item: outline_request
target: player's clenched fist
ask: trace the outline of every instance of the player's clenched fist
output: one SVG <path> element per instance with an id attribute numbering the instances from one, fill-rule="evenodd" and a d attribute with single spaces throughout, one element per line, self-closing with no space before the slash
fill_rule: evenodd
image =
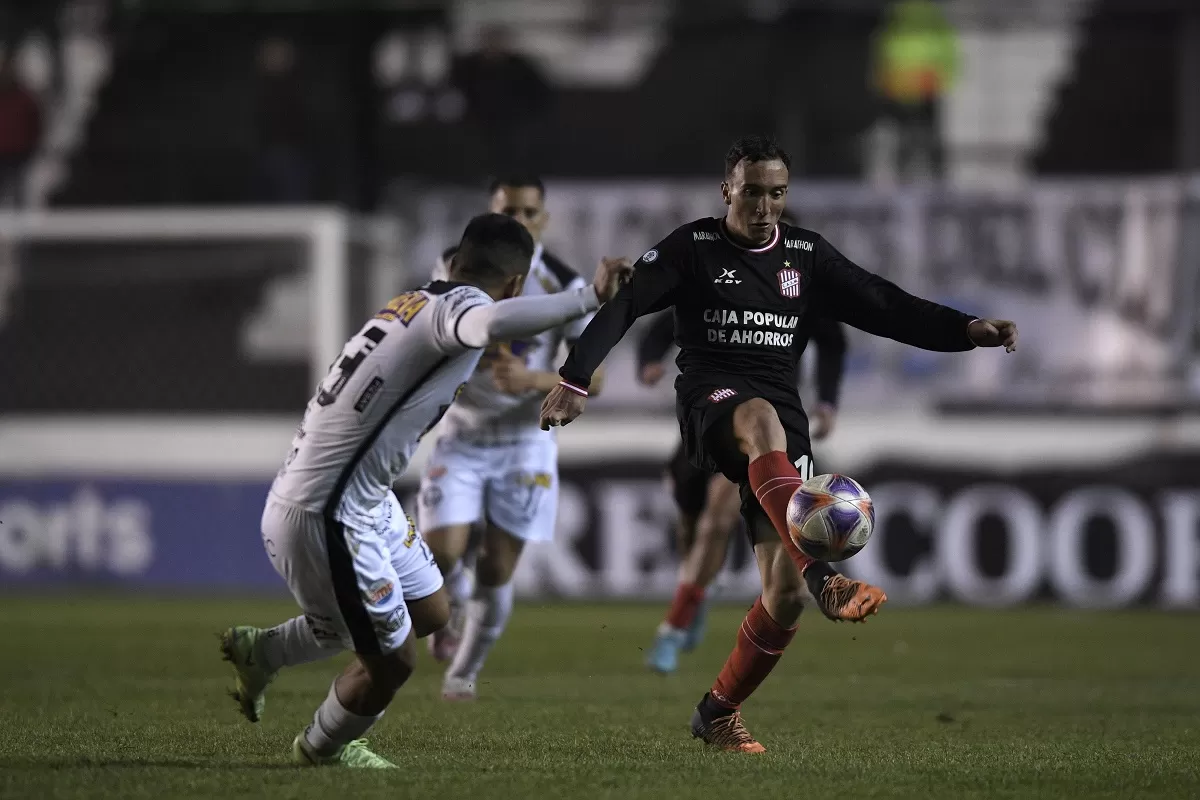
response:
<path id="1" fill-rule="evenodd" d="M 550 391 L 542 403 L 540 414 L 541 430 L 548 430 L 552 427 L 565 425 L 577 418 L 584 410 L 586 402 L 586 396 L 571 388 L 561 384 Z"/>
<path id="2" fill-rule="evenodd" d="M 968 330 L 969 337 L 976 346 L 983 347 L 993 347 L 1004 346 L 1009 353 L 1015 350 L 1018 336 L 1016 324 L 1012 321 L 991 319 L 977 319 L 970 323 Z"/>
<path id="3" fill-rule="evenodd" d="M 633 266 L 628 258 L 602 258 L 598 267 L 593 281 L 598 299 L 602 303 L 607 302 L 616 294 L 622 283 L 627 282 L 633 273 Z"/>

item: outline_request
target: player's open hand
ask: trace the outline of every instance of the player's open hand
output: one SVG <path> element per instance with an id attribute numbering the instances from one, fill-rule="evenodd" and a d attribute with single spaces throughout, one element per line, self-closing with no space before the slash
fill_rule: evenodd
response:
<path id="1" fill-rule="evenodd" d="M 517 395 L 522 394 L 534 388 L 532 381 L 532 375 L 523 359 L 514 355 L 508 345 L 501 345 L 491 364 L 492 379 L 495 386 L 501 392 Z"/>
<path id="2" fill-rule="evenodd" d="M 586 404 L 586 397 L 560 384 L 550 391 L 542 403 L 540 414 L 540 424 L 542 430 L 548 430 L 552 427 L 567 425 L 582 413 Z"/>
<path id="3" fill-rule="evenodd" d="M 632 276 L 634 267 L 628 258 L 602 258 L 598 267 L 593 281 L 598 298 L 602 304 L 611 299 L 617 292 L 622 284 L 628 281 Z"/>
<path id="4" fill-rule="evenodd" d="M 1015 350 L 1018 337 L 1017 325 L 1009 320 L 979 319 L 974 321 L 969 325 L 968 332 L 970 339 L 978 347 L 992 347 L 1005 346 L 1007 353 Z"/>

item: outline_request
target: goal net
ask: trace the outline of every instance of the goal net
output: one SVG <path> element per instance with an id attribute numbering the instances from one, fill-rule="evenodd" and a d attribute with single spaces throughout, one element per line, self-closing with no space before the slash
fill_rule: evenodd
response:
<path id="1" fill-rule="evenodd" d="M 401 266 L 399 228 L 383 219 L 364 219 L 328 209 L 279 210 L 249 209 L 82 210 L 2 213 L 0 222 L 0 412 L 292 412 L 301 407 L 355 325 L 378 304 L 406 285 L 408 277 Z"/>

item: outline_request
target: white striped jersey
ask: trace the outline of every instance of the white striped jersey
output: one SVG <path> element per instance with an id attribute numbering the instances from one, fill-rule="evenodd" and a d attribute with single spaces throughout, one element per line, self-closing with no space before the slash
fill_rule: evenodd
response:
<path id="1" fill-rule="evenodd" d="M 392 483 L 404 473 L 421 437 L 438 422 L 475 369 L 484 351 L 468 347 L 459 337 L 458 324 L 467 310 L 494 302 L 485 292 L 473 286 L 437 281 L 393 299 L 349 341 L 310 401 L 292 443 L 292 448 L 271 487 L 271 495 L 284 502 L 325 515 L 350 526 L 370 528 Z"/>

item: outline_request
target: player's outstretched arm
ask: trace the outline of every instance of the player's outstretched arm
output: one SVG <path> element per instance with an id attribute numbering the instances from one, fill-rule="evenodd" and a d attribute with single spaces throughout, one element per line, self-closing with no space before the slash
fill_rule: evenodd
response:
<path id="1" fill-rule="evenodd" d="M 1005 320 L 982 320 L 952 308 L 907 293 L 891 282 L 853 264 L 822 238 L 816 243 L 816 264 L 814 272 L 814 287 L 836 318 L 864 331 L 932 351 L 955 352 L 981 347 L 1005 346 L 1010 352 L 1016 348 L 1017 332 L 1015 323 Z"/>
<path id="2" fill-rule="evenodd" d="M 505 342 L 537 334 L 564 324 L 594 311 L 615 294 L 619 285 L 633 270 L 627 259 L 605 259 L 598 270 L 594 284 L 570 291 L 538 296 L 510 298 L 493 303 L 474 306 L 462 312 L 455 323 L 456 329 L 455 338 L 465 348 L 482 348 L 494 343 Z"/>
<path id="3" fill-rule="evenodd" d="M 588 392 L 587 388 L 595 372 L 611 350 L 640 316 L 673 305 L 675 293 L 689 264 L 690 252 L 679 229 L 638 261 L 631 280 L 619 290 L 613 300 L 600 309 L 576 342 L 559 372 L 562 380 L 546 397 L 541 409 L 541 427 L 546 430 L 553 426 L 566 425 L 583 412 Z"/>

